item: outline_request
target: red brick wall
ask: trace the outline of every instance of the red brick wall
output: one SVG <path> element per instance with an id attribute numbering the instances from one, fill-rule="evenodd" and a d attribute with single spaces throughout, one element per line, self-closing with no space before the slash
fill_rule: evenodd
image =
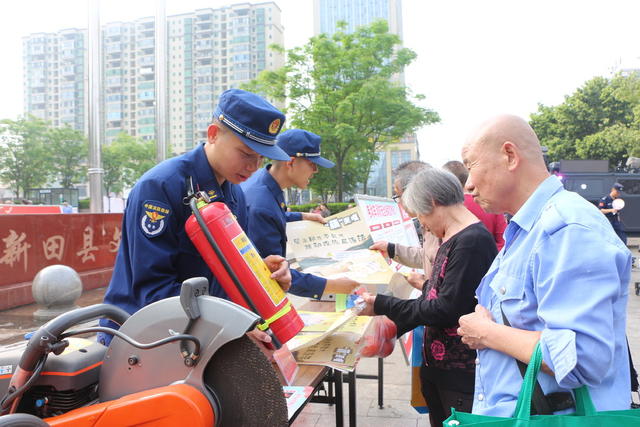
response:
<path id="1" fill-rule="evenodd" d="M 0 310 L 26 304 L 33 302 L 31 291 L 31 282 L 37 273 L 47 265 L 62 264 L 70 266 L 80 274 L 85 290 L 108 285 L 120 240 L 122 214 L 31 214 L 29 215 L 0 215 Z"/>

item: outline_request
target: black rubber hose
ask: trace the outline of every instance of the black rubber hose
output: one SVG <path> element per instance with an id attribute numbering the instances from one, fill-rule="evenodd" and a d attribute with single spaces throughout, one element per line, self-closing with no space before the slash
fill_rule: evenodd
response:
<path id="1" fill-rule="evenodd" d="M 19 364 L 20 368 L 28 372 L 32 372 L 38 360 L 46 353 L 49 344 L 53 344 L 59 340 L 59 335 L 67 329 L 77 324 L 100 318 L 107 318 L 121 325 L 129 318 L 129 314 L 125 311 L 115 306 L 107 304 L 97 304 L 80 308 L 65 313 L 53 319 L 42 326 L 33 333 L 21 358 Z"/>
<path id="2" fill-rule="evenodd" d="M 158 347 L 165 344 L 177 341 L 190 341 L 194 343 L 194 350 L 193 354 L 197 356 L 200 354 L 201 345 L 199 339 L 193 335 L 181 334 L 172 335 L 168 337 L 146 344 L 138 342 L 118 330 L 105 327 L 95 326 L 97 327 L 90 327 L 69 331 L 62 334 L 59 339 L 63 339 L 72 336 L 95 332 L 100 332 L 112 334 L 120 338 L 129 344 L 137 348 L 144 349 L 150 349 Z"/>
<path id="3" fill-rule="evenodd" d="M 12 392 L 13 391 L 9 390 L 0 403 L 0 414 L 5 415 L 10 408 L 16 399 L 18 399 L 32 386 L 35 381 L 39 376 L 45 364 L 49 354 L 45 354 L 38 362 L 35 367 L 33 372 L 29 379 L 23 384 Z"/>

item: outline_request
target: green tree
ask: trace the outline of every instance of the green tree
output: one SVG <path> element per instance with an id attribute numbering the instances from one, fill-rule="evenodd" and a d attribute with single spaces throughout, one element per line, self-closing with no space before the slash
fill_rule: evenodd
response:
<path id="1" fill-rule="evenodd" d="M 550 160 L 590 158 L 597 159 L 608 159 L 614 165 L 625 160 L 629 150 L 623 148 L 619 137 L 628 142 L 632 142 L 634 131 L 640 129 L 640 106 L 640 82 L 636 73 L 629 76 L 617 75 L 610 79 L 599 77 L 589 80 L 572 94 L 566 97 L 562 104 L 555 106 L 539 105 L 537 113 L 532 114 L 530 123 L 538 135 L 542 144 L 548 147 Z"/>
<path id="2" fill-rule="evenodd" d="M 245 87 L 280 102 L 287 100 L 286 110 L 290 125 L 317 133 L 322 137 L 322 155 L 337 163 L 335 168 L 320 172 L 312 182 L 312 188 L 324 194 L 335 193 L 337 201 L 341 201 L 344 192 L 353 190 L 358 182 L 366 183 L 371 165 L 377 157 L 376 150 L 427 124 L 440 121 L 436 112 L 415 105 L 413 101 L 422 100 L 422 96 L 414 96 L 398 82 L 397 76 L 417 57 L 413 51 L 400 47 L 400 37 L 389 33 L 386 21 L 377 21 L 352 33 L 345 33 L 346 24 L 342 23 L 333 37 L 324 34 L 311 38 L 306 45 L 287 51 L 287 63 L 282 69 L 260 73 L 258 79 Z"/>
<path id="3" fill-rule="evenodd" d="M 102 166 L 104 170 L 103 179 L 103 184 L 106 194 L 117 193 L 122 192 L 126 183 L 126 166 L 128 141 L 133 138 L 127 134 L 121 133 L 115 140 L 108 144 L 103 145 L 101 152 Z"/>
<path id="4" fill-rule="evenodd" d="M 633 115 L 633 121 L 632 126 L 635 128 L 640 129 L 640 72 L 636 71 L 626 76 L 619 76 L 613 80 L 612 84 L 615 96 L 619 99 L 632 105 Z"/>
<path id="5" fill-rule="evenodd" d="M 3 119 L 0 123 L 7 125 L 6 133 L 0 137 L 0 180 L 10 187 L 17 197 L 24 197 L 26 189 L 41 187 L 46 183 L 51 170 L 50 149 L 46 146 L 47 132 L 47 122 L 31 116 L 27 118 L 21 118 L 15 121 Z"/>
<path id="6" fill-rule="evenodd" d="M 156 148 L 155 143 L 152 139 L 147 141 L 135 138 L 128 148 L 128 158 L 126 163 L 127 173 L 127 185 L 132 186 L 147 171 L 156 165 Z"/>
<path id="7" fill-rule="evenodd" d="M 144 141 L 133 137 L 125 133 L 121 133 L 114 141 L 102 147 L 102 160 L 104 172 L 103 180 L 103 184 L 105 188 L 106 194 L 123 192 L 124 188 L 133 186 L 138 179 L 148 170 L 155 165 L 155 145 L 154 141 Z"/>
<path id="8" fill-rule="evenodd" d="M 640 151 L 640 129 L 630 128 L 618 123 L 608 127 L 597 133 L 587 136 L 576 143 L 576 152 L 579 157 L 585 159 L 609 159 L 609 167 L 614 168 L 624 163 L 629 156 L 639 157 Z"/>
<path id="9" fill-rule="evenodd" d="M 86 181 L 87 169 L 86 164 L 88 149 L 88 142 L 81 132 L 67 126 L 63 128 L 56 128 L 50 129 L 48 134 L 50 153 L 52 162 L 51 171 L 51 177 L 61 183 L 63 188 L 72 188 L 73 184 Z"/>

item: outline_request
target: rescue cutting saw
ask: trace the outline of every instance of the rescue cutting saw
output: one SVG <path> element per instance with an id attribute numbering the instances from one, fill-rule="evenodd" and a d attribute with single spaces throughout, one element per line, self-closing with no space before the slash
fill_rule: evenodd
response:
<path id="1" fill-rule="evenodd" d="M 70 311 L 50 321 L 35 331 L 27 342 L 5 347 L 0 352 L 0 386 L 1 406 L 0 426 L 112 426 L 116 425 L 199 426 L 274 426 L 287 425 L 287 408 L 279 379 L 270 361 L 245 334 L 262 321 L 259 316 L 232 302 L 208 295 L 208 281 L 203 278 L 192 278 L 183 283 L 180 296 L 158 301 L 131 315 L 112 305 L 99 304 Z M 72 327 L 103 316 L 121 325 L 118 331 L 100 327 Z M 108 348 L 91 340 L 74 337 L 95 332 L 114 333 L 114 338 Z"/>

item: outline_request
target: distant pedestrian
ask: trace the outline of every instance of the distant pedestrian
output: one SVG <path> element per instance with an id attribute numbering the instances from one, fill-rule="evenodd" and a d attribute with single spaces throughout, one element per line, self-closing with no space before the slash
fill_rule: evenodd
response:
<path id="1" fill-rule="evenodd" d="M 474 215 L 480 219 L 487 229 L 493 235 L 498 251 L 504 246 L 504 241 L 503 234 L 507 224 L 505 217 L 501 214 L 492 214 L 488 213 L 479 205 L 475 202 L 471 194 L 465 192 L 464 197 L 464 204 Z M 464 189 L 468 176 L 468 171 L 462 162 L 453 160 L 448 162 L 443 165 L 443 169 L 447 170 L 454 174 L 459 180 Z"/>
<path id="2" fill-rule="evenodd" d="M 310 213 L 318 214 L 325 218 L 331 215 L 331 213 L 329 209 L 324 205 L 325 204 L 319 203 L 315 208 L 310 211 Z"/>
<path id="3" fill-rule="evenodd" d="M 329 217 L 331 214 L 331 212 L 324 203 L 319 205 L 320 209 L 320 214 L 321 214 L 323 218 Z"/>
<path id="4" fill-rule="evenodd" d="M 601 198 L 598 207 L 603 214 L 607 217 L 617 235 L 626 245 L 627 241 L 627 237 L 623 223 L 621 221 L 619 212 L 620 208 L 616 209 L 614 206 L 614 200 L 620 199 L 620 192 L 624 189 L 623 185 L 619 183 L 614 183 L 609 194 Z"/>
<path id="5" fill-rule="evenodd" d="M 440 244 L 439 238 L 434 235 L 420 225 L 418 220 L 419 227 L 415 227 L 420 239 L 420 246 L 407 246 L 393 243 L 381 240 L 374 243 L 369 249 L 382 251 L 383 255 L 387 256 L 397 262 L 411 268 L 423 268 L 424 274 L 411 272 L 407 278 L 410 285 L 417 289 L 421 290 L 425 281 L 431 276 L 432 266 Z M 395 201 L 406 211 L 407 209 L 402 203 L 402 197 L 405 190 L 411 181 L 419 172 L 432 166 L 424 162 L 417 160 L 413 160 L 400 164 L 394 171 L 394 179 L 393 184 L 394 194 L 392 198 Z"/>
<path id="6" fill-rule="evenodd" d="M 73 213 L 73 209 L 72 206 L 70 206 L 68 202 L 64 201 L 62 203 L 62 213 L 64 214 L 68 214 Z"/>

